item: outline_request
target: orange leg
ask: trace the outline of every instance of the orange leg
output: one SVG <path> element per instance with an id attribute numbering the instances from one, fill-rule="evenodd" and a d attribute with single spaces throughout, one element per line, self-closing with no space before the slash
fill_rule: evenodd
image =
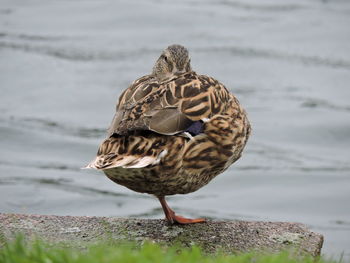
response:
<path id="1" fill-rule="evenodd" d="M 176 224 L 174 223 L 181 224 L 185 224 L 198 223 L 205 222 L 205 219 L 200 218 L 196 219 L 190 219 L 180 216 L 176 215 L 174 211 L 168 206 L 165 200 L 164 196 L 158 197 L 158 198 L 161 204 L 167 220 L 170 224 Z"/>

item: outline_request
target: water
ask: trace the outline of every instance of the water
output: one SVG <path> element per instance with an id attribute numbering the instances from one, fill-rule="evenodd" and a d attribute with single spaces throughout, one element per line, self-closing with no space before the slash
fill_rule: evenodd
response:
<path id="1" fill-rule="evenodd" d="M 247 110 L 253 126 L 253 133 L 241 160 L 205 187 L 193 194 L 168 198 L 171 206 L 180 214 L 218 219 L 240 219 L 302 222 L 325 235 L 324 254 L 338 258 L 343 252 L 346 259 L 350 259 L 350 88 L 350 1 L 299 1 L 256 0 L 242 1 L 129 1 L 96 0 L 86 1 L 25 1 L 2 0 L 0 12 L 0 212 L 70 215 L 91 215 L 154 218 L 163 218 L 159 203 L 152 197 L 136 193 L 112 183 L 101 173 L 79 169 L 93 158 L 111 120 L 118 95 L 136 78 L 150 72 L 153 64 L 163 48 L 174 43 L 184 44 L 190 50 L 193 68 L 199 73 L 213 76 L 225 84 L 240 100 Z"/>

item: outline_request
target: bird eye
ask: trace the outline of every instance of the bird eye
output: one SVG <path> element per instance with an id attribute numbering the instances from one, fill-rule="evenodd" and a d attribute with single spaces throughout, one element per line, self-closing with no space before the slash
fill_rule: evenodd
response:
<path id="1" fill-rule="evenodd" d="M 167 56 L 163 55 L 161 57 L 166 61 L 164 62 L 168 62 L 168 60 Z"/>

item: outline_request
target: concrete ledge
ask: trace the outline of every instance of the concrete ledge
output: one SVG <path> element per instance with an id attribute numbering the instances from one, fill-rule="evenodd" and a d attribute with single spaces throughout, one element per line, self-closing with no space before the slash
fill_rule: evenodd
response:
<path id="1" fill-rule="evenodd" d="M 113 239 L 123 241 L 133 241 L 140 242 L 147 240 L 169 244 L 179 243 L 184 246 L 199 245 L 206 251 L 211 253 L 219 250 L 230 253 L 254 250 L 275 252 L 287 249 L 293 249 L 298 254 L 308 254 L 314 256 L 320 255 L 323 242 L 323 236 L 308 230 L 304 225 L 297 223 L 273 222 L 222 221 L 211 221 L 199 224 L 179 226 L 169 226 L 164 220 L 132 219 L 105 217 L 57 216 L 12 214 L 0 214 L 0 231 L 1 239 L 12 240 L 18 232 L 23 233 L 28 240 L 37 237 L 50 243 L 67 242 L 73 246 L 82 247 L 103 240 Z"/>

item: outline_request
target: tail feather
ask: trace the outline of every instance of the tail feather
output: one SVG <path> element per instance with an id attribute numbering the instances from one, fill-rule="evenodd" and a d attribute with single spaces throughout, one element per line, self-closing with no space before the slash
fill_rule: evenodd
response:
<path id="1" fill-rule="evenodd" d="M 118 167 L 127 168 L 142 168 L 152 164 L 156 163 L 156 158 L 148 156 L 141 157 L 139 156 L 123 156 L 120 160 L 112 162 L 108 162 L 105 158 L 105 156 L 98 156 L 91 162 L 86 166 L 82 168 L 85 169 L 94 169 L 101 170 L 114 168 Z"/>
<path id="2" fill-rule="evenodd" d="M 160 159 L 164 157 L 167 151 L 158 146 L 159 142 L 154 138 L 138 137 L 137 139 L 133 138 L 127 140 L 127 137 L 115 138 L 112 137 L 105 140 L 101 145 L 98 151 L 97 157 L 92 161 L 85 167 L 82 169 L 93 169 L 102 170 L 114 168 L 118 167 L 127 168 L 143 168 L 147 166 L 159 163 Z M 136 154 L 132 152 L 138 152 Z"/>

